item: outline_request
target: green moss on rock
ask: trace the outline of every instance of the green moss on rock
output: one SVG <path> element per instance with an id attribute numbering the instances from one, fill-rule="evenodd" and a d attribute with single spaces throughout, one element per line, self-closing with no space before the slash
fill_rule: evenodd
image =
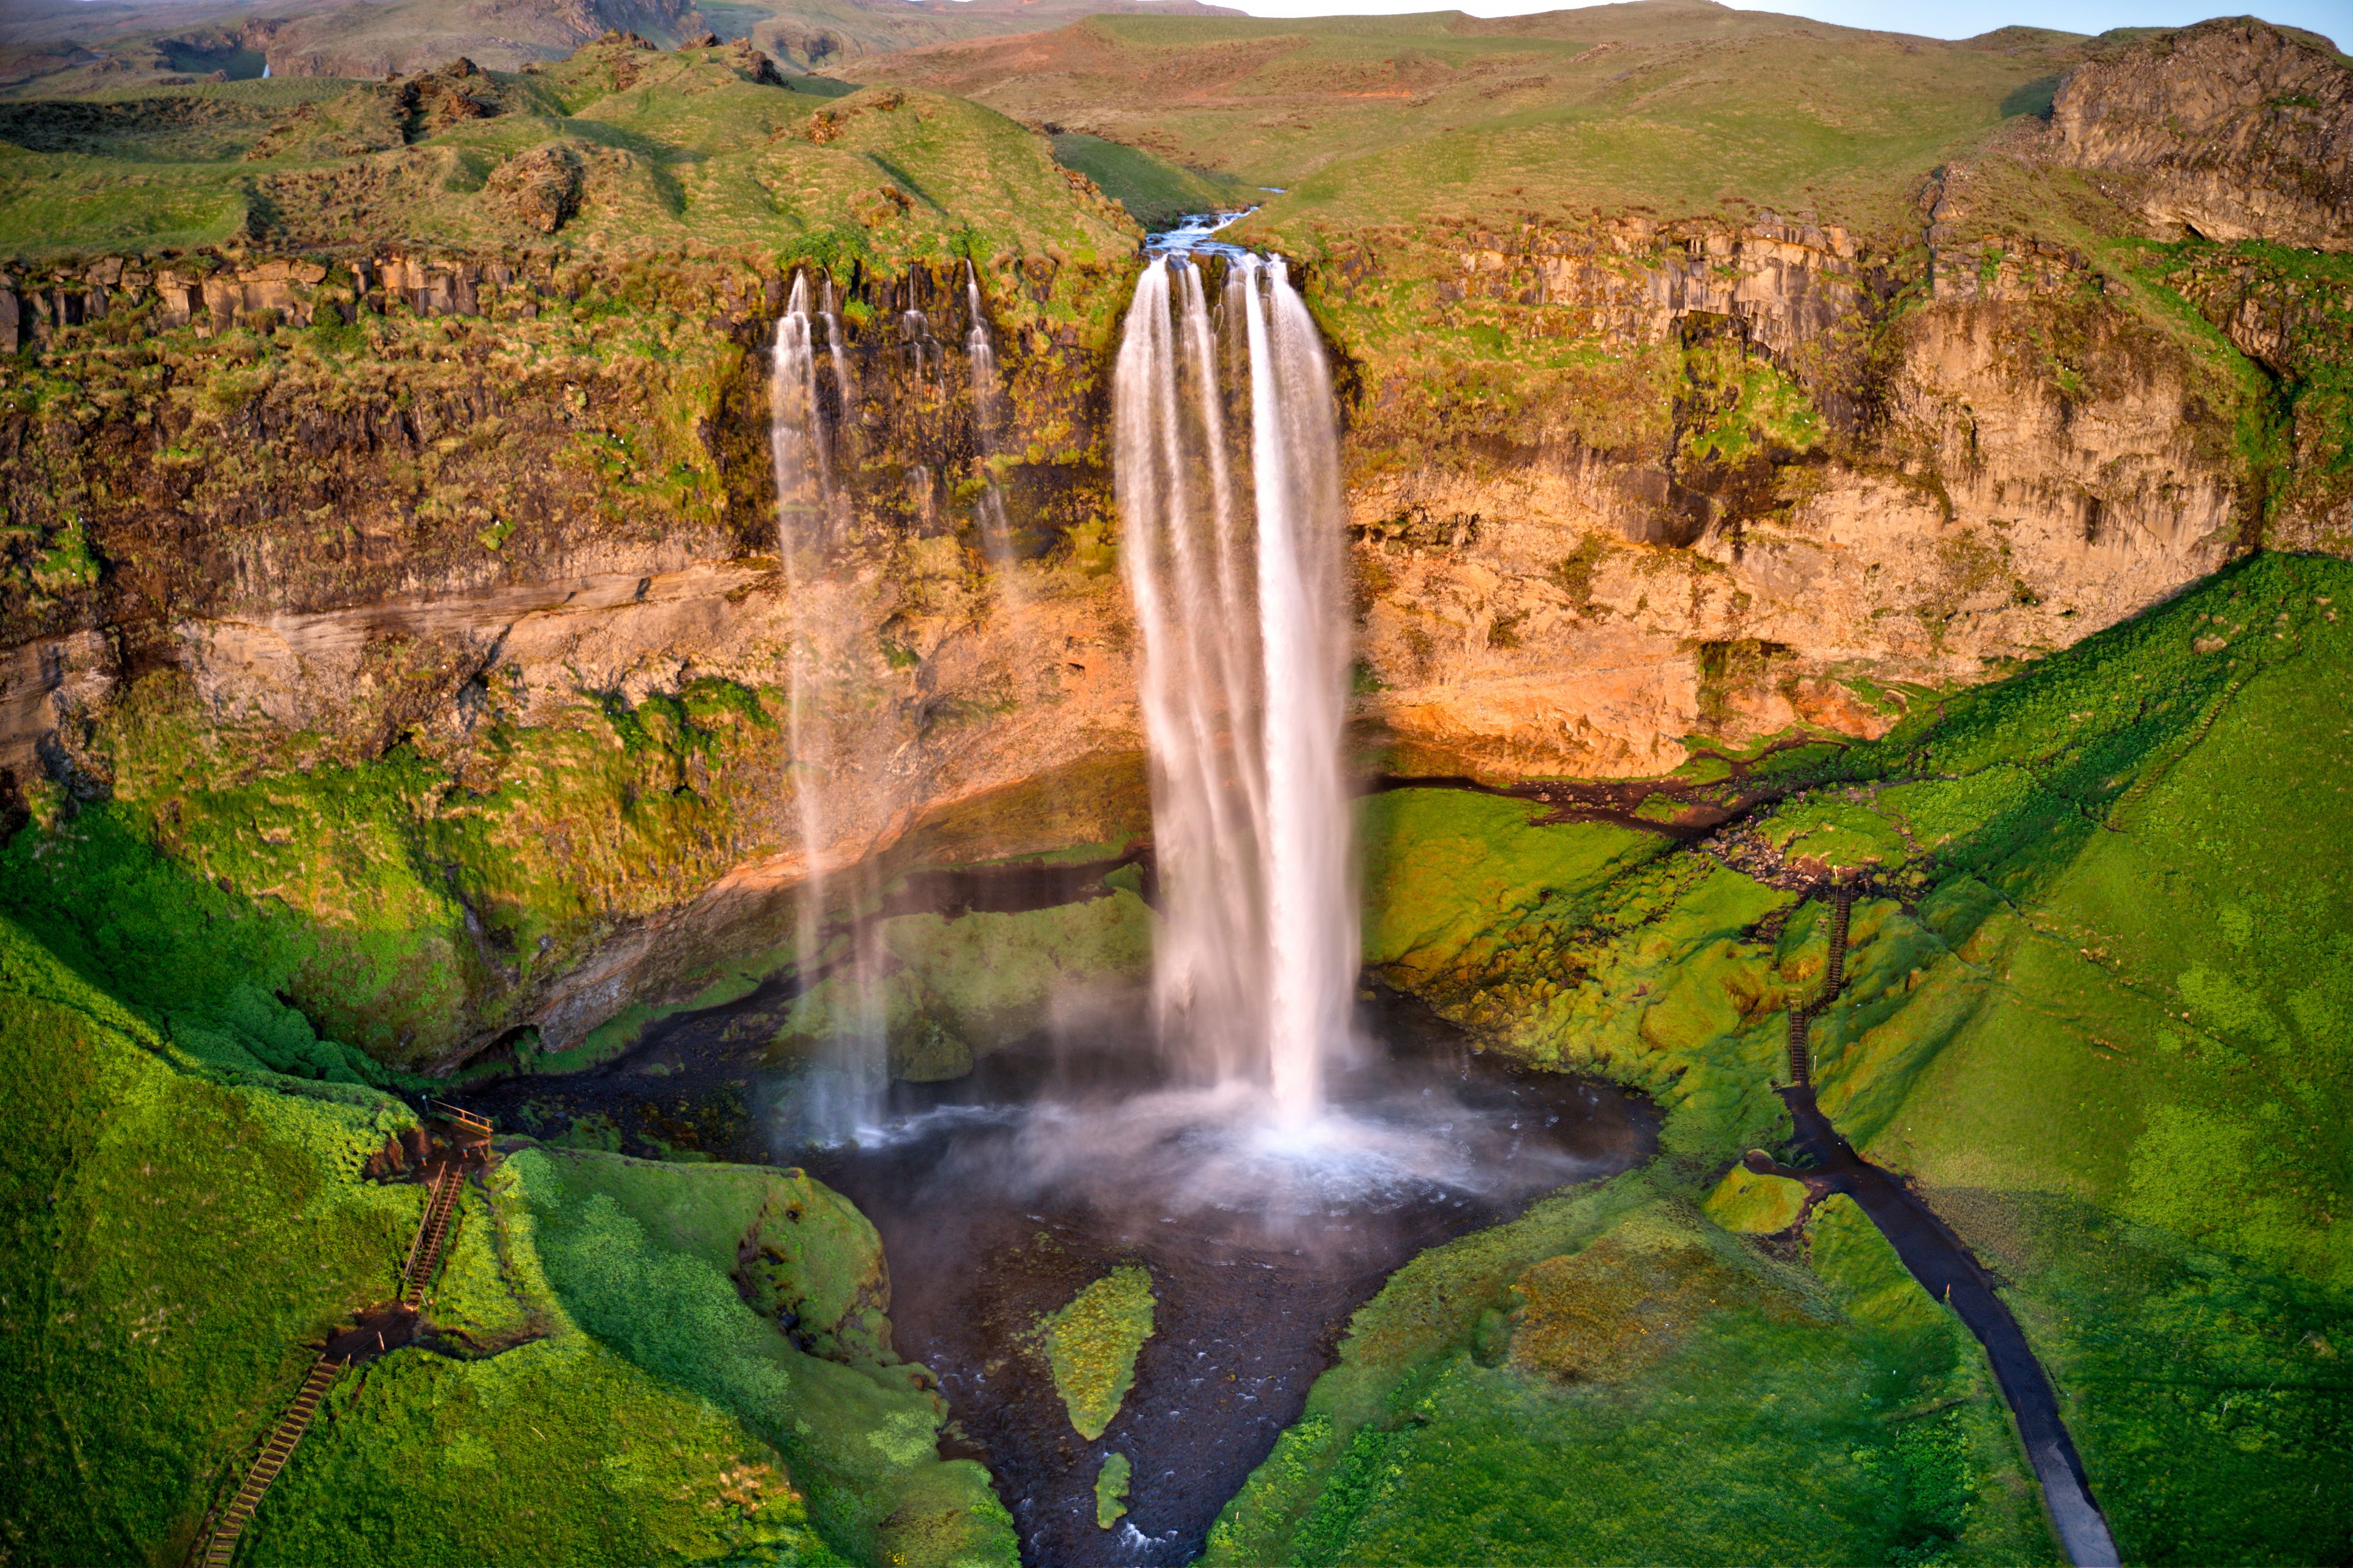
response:
<path id="1" fill-rule="evenodd" d="M 1125 1515 L 1132 1466 L 1126 1455 L 1114 1451 L 1103 1457 L 1093 1489 L 1096 1501 L 1095 1518 L 1098 1529 L 1108 1530 Z"/>
<path id="2" fill-rule="evenodd" d="M 1124 1266 L 1082 1288 L 1067 1305 L 1039 1323 L 1040 1344 L 1074 1428 L 1089 1442 L 1100 1437 L 1118 1411 L 1134 1381 L 1136 1355 L 1153 1331 L 1155 1301 L 1148 1271 L 1138 1266 Z"/>
<path id="3" fill-rule="evenodd" d="M 1335 1367 L 1310 1393 L 1306 1413 L 1219 1518 L 1205 1563 L 1720 1561 L 2058 1562 L 2002 1408 L 1973 1342 L 1896 1268 L 1892 1282 L 1843 1229 L 1810 1264 L 1778 1261 L 1709 1226 L 1670 1178 L 1651 1172 L 1543 1201 L 1520 1220 L 1422 1255 L 1356 1316 Z M 1878 1293 L 1898 1287 L 1915 1299 L 1894 1309 Z"/>

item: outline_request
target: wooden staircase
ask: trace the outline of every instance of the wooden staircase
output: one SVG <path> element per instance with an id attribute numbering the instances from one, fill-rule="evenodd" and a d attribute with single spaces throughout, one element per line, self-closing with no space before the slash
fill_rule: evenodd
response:
<path id="1" fill-rule="evenodd" d="M 404 1276 L 400 1301 L 406 1306 L 417 1307 L 438 1263 L 463 1178 L 463 1169 L 453 1163 L 445 1164 L 436 1178 Z"/>
<path id="2" fill-rule="evenodd" d="M 432 1109 L 463 1131 L 476 1134 L 486 1141 L 493 1131 L 492 1124 L 488 1119 L 448 1101 L 437 1099 L 429 1102 Z"/>
<path id="3" fill-rule="evenodd" d="M 1832 889 L 1829 957 L 1822 986 L 1810 998 L 1792 1005 L 1788 1014 L 1788 1058 L 1791 1084 L 1800 1087 L 1810 1087 L 1810 1028 L 1812 1016 L 1835 997 L 1842 984 L 1854 889 L 1841 884 Z"/>
<path id="4" fill-rule="evenodd" d="M 270 1486 L 307 1429 L 325 1393 L 347 1364 L 343 1359 L 322 1353 L 315 1361 L 298 1394 L 269 1436 L 262 1452 L 215 1531 L 201 1561 L 205 1568 L 227 1568 L 239 1539 Z"/>
<path id="5" fill-rule="evenodd" d="M 327 1390 L 348 1363 L 345 1357 L 321 1352 L 294 1399 L 273 1429 L 262 1451 L 195 1562 L 203 1568 L 228 1568 L 237 1543 L 267 1492 L 307 1430 Z M 417 1307 L 438 1263 L 465 1178 L 465 1168 L 458 1159 L 448 1159 L 435 1175 L 402 1278 L 399 1303 L 412 1309 Z M 454 1107 L 442 1108 L 454 1123 L 488 1140 L 491 1125 L 485 1120 Z"/>

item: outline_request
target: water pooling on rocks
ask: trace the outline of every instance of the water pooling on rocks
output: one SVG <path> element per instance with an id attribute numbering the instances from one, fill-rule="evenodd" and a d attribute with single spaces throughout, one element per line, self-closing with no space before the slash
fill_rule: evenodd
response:
<path id="1" fill-rule="evenodd" d="M 935 1373 L 960 1438 L 945 1448 L 986 1462 L 1033 1564 L 1180 1563 L 1196 1557 L 1219 1510 L 1294 1421 L 1356 1310 L 1420 1251 L 1517 1215 L 1544 1193 L 1637 1166 L 1655 1152 L 1658 1117 L 1639 1094 L 1566 1075 L 1519 1070 L 1481 1055 L 1420 1005 L 1384 991 L 1358 1005 L 1353 1029 L 1366 1046 L 1326 1081 L 1336 1133 L 1320 1149 L 1284 1142 L 1236 1090 L 1188 1080 L 1147 1044 L 1148 994 L 1113 994 L 1064 1026 L 987 1056 L 969 1077 L 940 1085 L 895 1084 L 858 1138 L 829 1148 L 777 1147 L 769 1131 L 806 1086 L 764 1066 L 765 1044 L 793 1003 L 789 981 L 734 1003 L 669 1019 L 626 1056 L 580 1074 L 509 1079 L 470 1094 L 470 1102 L 504 1120 L 530 1106 L 543 1130 L 585 1118 L 611 1124 L 628 1152 L 650 1152 L 688 1134 L 717 1158 L 798 1163 L 858 1204 L 885 1244 L 895 1351 Z M 1115 1267 L 1147 1268 L 1155 1298 L 1155 1331 L 1137 1355 L 1134 1384 L 1098 1440 L 1083 1439 L 1068 1416 L 1037 1342 L 1038 1322 Z M 1093 1482 L 1111 1452 L 1132 1465 L 1129 1514 L 1108 1531 L 1095 1527 Z M 1070 891 L 1042 885 L 995 902 L 1024 907 Z"/>

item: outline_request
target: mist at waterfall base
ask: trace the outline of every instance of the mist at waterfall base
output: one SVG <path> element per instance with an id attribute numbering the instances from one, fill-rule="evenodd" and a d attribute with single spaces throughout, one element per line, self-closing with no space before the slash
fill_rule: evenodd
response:
<path id="1" fill-rule="evenodd" d="M 1351 620 L 1344 592 L 1336 411 L 1319 331 L 1281 260 L 1228 249 L 1217 282 L 1187 254 L 1152 253 L 1134 290 L 1113 376 L 1113 468 L 1125 578 L 1142 646 L 1140 700 L 1148 743 L 1158 893 L 1151 993 L 1142 1019 L 1111 1015 L 1064 1050 L 1114 1050 L 1151 1061 L 1124 1076 L 1127 1092 L 1071 1102 L 1033 1086 L 1004 1112 L 1019 1126 L 985 1142 L 1002 1169 L 964 1173 L 1008 1194 L 1092 1187 L 1120 1207 L 1145 1193 L 1167 1215 L 1235 1214 L 1269 1237 L 1326 1216 L 1331 1197 L 1478 1189 L 1494 1168 L 1476 1123 L 1434 1088 L 1377 1106 L 1328 1096 L 1330 1068 L 1376 1053 L 1352 1024 L 1361 948 L 1342 740 Z M 779 1157 L 808 1141 L 873 1145 L 951 1134 L 937 1118 L 907 1122 L 890 1116 L 878 944 L 824 927 L 844 902 L 871 902 L 813 853 L 801 900 L 800 952 L 835 952 L 831 983 L 849 995 L 823 1056 L 778 1107 Z M 809 547 L 844 523 L 831 492 L 816 361 L 823 342 L 801 279 L 778 329 L 774 373 L 780 544 L 796 604 L 810 596 Z M 828 843 L 825 734 L 803 717 L 816 705 L 823 627 L 803 626 L 791 679 L 791 731 L 803 842 Z M 987 429 L 997 372 L 976 276 L 966 268 L 967 353 L 976 426 Z M 902 329 L 925 373 L 942 378 L 944 346 L 911 309 Z M 1001 573 L 1002 504 L 991 487 L 976 509 L 976 532 Z"/>

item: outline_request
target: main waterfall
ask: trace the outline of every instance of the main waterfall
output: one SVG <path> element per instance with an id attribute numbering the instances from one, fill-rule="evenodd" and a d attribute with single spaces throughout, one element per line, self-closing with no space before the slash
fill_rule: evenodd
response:
<path id="1" fill-rule="evenodd" d="M 1115 495 L 1124 532 L 1122 556 L 1144 642 L 1143 704 L 1151 752 L 1155 846 L 1164 898 L 1154 989 L 1160 1029 L 1220 1079 L 1264 1082 L 1283 1121 L 1305 1121 L 1319 1110 L 1325 1055 L 1346 1038 L 1360 952 L 1340 746 L 1349 647 L 1340 564 L 1342 514 L 1332 384 L 1317 330 L 1281 260 L 1233 259 L 1214 312 L 1198 265 L 1155 256 L 1137 283 L 1113 380 Z"/>

